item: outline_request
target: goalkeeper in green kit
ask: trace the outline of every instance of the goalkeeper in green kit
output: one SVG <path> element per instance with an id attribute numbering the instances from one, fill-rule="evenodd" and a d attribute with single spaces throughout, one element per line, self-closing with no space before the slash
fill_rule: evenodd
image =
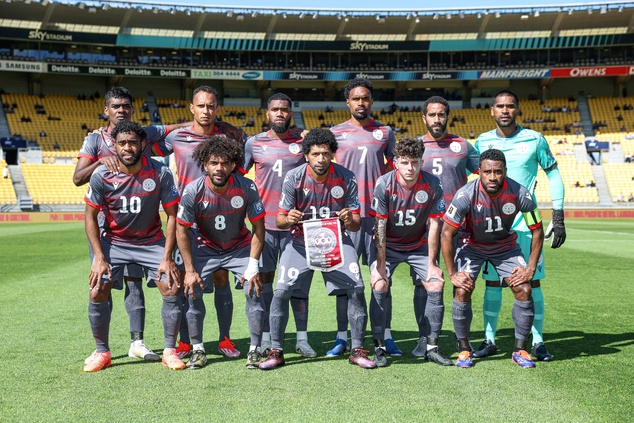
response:
<path id="1" fill-rule="evenodd" d="M 564 221 L 564 185 L 554 157 L 546 140 L 541 133 L 519 126 L 516 122 L 519 110 L 519 100 L 516 94 L 507 89 L 496 93 L 491 110 L 491 114 L 496 122 L 496 129 L 482 134 L 476 139 L 475 148 L 479 153 L 492 148 L 501 150 L 506 156 L 508 173 L 508 177 L 525 186 L 534 197 L 538 168 L 541 167 L 547 174 L 553 209 L 552 220 L 545 234 L 547 239 L 551 239 L 551 248 L 558 248 L 564 243 L 566 236 Z M 486 288 L 484 296 L 484 315 L 485 339 L 473 355 L 480 358 L 497 353 L 495 338 L 498 316 L 502 302 L 502 283 L 493 266 L 487 263 L 483 268 L 483 276 L 486 281 Z M 538 361 L 550 361 L 554 358 L 547 350 L 543 342 L 544 302 L 540 281 L 545 276 L 543 254 L 540 258 L 531 286 L 534 305 L 534 320 L 532 328 L 533 339 L 531 353 Z M 517 241 L 528 261 L 532 234 L 520 217 L 514 221 L 513 229 L 518 235 Z"/>

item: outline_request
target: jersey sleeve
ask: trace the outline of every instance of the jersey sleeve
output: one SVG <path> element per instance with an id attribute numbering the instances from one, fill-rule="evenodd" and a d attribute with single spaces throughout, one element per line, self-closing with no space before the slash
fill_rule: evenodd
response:
<path id="1" fill-rule="evenodd" d="M 174 178 L 170 170 L 165 166 L 161 166 L 161 202 L 164 208 L 170 207 L 178 204 L 180 198 L 176 187 L 174 182 Z"/>
<path id="2" fill-rule="evenodd" d="M 437 218 L 442 217 L 446 210 L 446 205 L 443 193 L 442 185 L 439 180 L 438 183 L 431 185 L 433 186 L 434 194 L 432 206 L 430 210 L 429 217 L 433 218 Z"/>
<path id="3" fill-rule="evenodd" d="M 467 146 L 467 158 L 466 169 L 473 173 L 478 173 L 479 167 L 479 154 L 475 147 L 469 142 L 466 142 Z"/>
<path id="4" fill-rule="evenodd" d="M 537 148 L 537 158 L 540 166 L 543 170 L 548 171 L 554 168 L 557 164 L 555 157 L 553 155 L 545 138 L 540 133 Z"/>
<path id="5" fill-rule="evenodd" d="M 537 228 L 543 224 L 541 218 L 536 201 L 530 193 L 525 187 L 520 185 L 519 187 L 518 200 L 518 207 L 520 212 L 522 212 L 524 220 L 529 229 L 533 229 Z"/>
<path id="6" fill-rule="evenodd" d="M 191 227 L 195 222 L 195 208 L 194 210 L 195 198 L 196 184 L 193 182 L 186 186 L 180 201 L 177 214 L 177 220 L 180 225 Z"/>
<path id="7" fill-rule="evenodd" d="M 172 143 L 174 138 L 177 133 L 176 131 L 170 133 L 162 139 L 156 140 L 152 144 L 159 155 L 163 157 L 169 155 L 173 153 L 173 147 Z"/>
<path id="8" fill-rule="evenodd" d="M 391 128 L 388 127 L 388 135 L 387 144 L 384 155 L 388 163 L 391 167 L 394 167 L 393 161 L 394 157 L 393 150 L 395 148 L 396 140 L 394 132 Z"/>
<path id="9" fill-rule="evenodd" d="M 379 178 L 376 183 L 374 192 L 370 211 L 370 215 L 375 216 L 381 218 L 388 218 L 388 208 L 386 190 L 386 186 L 385 182 L 383 178 Z"/>
<path id="10" fill-rule="evenodd" d="M 282 187 L 282 191 L 278 211 L 286 214 L 295 207 L 296 201 L 294 185 L 294 178 L 291 177 L 295 175 L 287 175 L 284 180 Z"/>
<path id="11" fill-rule="evenodd" d="M 355 176 L 351 175 L 346 178 L 348 187 L 346 198 L 346 207 L 350 209 L 352 212 L 357 214 L 360 213 L 360 207 L 358 195 L 358 187 Z"/>
<path id="12" fill-rule="evenodd" d="M 265 211 L 260 197 L 256 187 L 253 181 L 246 179 L 247 183 L 249 187 L 247 190 L 247 216 L 251 222 L 261 219 L 265 217 Z"/>
<path id="13" fill-rule="evenodd" d="M 162 125 L 154 125 L 150 126 L 143 127 L 147 134 L 147 140 L 153 143 L 161 141 L 168 135 L 169 131 L 166 126 Z"/>
<path id="14" fill-rule="evenodd" d="M 90 133 L 92 134 L 87 135 L 84 140 L 81 149 L 79 150 L 78 157 L 79 158 L 85 157 L 90 159 L 92 162 L 96 162 L 98 159 L 98 146 L 97 148 L 98 142 L 99 134 L 94 134 Z"/>
<path id="15" fill-rule="evenodd" d="M 456 227 L 460 227 L 464 218 L 467 215 L 470 208 L 470 197 L 466 191 L 463 186 L 463 188 L 459 189 L 454 198 L 451 204 L 447 210 L 443 217 L 444 222 L 452 226 Z"/>
<path id="16" fill-rule="evenodd" d="M 104 199 L 104 195 L 103 174 L 99 171 L 101 167 L 92 173 L 84 201 L 91 207 L 98 209 L 101 209 L 102 204 Z"/>
<path id="17" fill-rule="evenodd" d="M 253 147 L 254 137 L 250 137 L 246 142 L 244 146 L 244 150 L 242 164 L 239 166 L 238 171 L 244 174 L 248 172 L 254 164 L 253 153 Z"/>

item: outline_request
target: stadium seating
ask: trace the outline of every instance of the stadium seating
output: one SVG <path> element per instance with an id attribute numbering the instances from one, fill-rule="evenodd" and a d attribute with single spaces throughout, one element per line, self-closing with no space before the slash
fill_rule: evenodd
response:
<path id="1" fill-rule="evenodd" d="M 9 174 L 8 178 L 0 177 L 0 204 L 16 204 L 17 200 L 15 192 L 10 174 Z M 7 164 L 5 160 L 0 160 L 0 169 L 4 169 Z"/>
<path id="2" fill-rule="evenodd" d="M 557 155 L 558 167 L 564 183 L 565 189 L 565 203 L 598 203 L 599 200 L 598 195 L 597 188 L 587 186 L 594 178 L 590 164 L 587 162 L 578 163 L 573 155 Z M 549 189 L 548 179 L 545 172 L 540 171 L 538 174 L 535 196 L 539 202 L 552 202 Z M 576 185 L 578 181 L 578 188 Z"/>
<path id="3" fill-rule="evenodd" d="M 634 195 L 634 164 L 630 163 L 607 163 L 603 166 L 611 197 L 613 202 L 624 201 L 628 201 L 629 197 Z"/>
<path id="4" fill-rule="evenodd" d="M 86 190 L 86 186 L 76 187 L 72 181 L 75 165 L 45 164 L 30 164 L 26 163 L 21 166 L 28 191 L 33 200 L 33 204 L 82 204 Z"/>
<path id="5" fill-rule="evenodd" d="M 598 128 L 597 134 L 612 133 L 620 133 L 622 136 L 626 132 L 634 131 L 634 110 L 624 110 L 623 106 L 627 105 L 631 106 L 634 105 L 634 96 L 621 98 L 607 97 L 597 97 L 589 98 L 588 101 L 593 122 L 594 124 L 600 122 L 606 125 Z M 621 131 L 622 127 L 625 127 L 626 131 Z M 623 119 L 619 121 L 619 115 Z M 618 106 L 619 110 L 614 109 Z"/>

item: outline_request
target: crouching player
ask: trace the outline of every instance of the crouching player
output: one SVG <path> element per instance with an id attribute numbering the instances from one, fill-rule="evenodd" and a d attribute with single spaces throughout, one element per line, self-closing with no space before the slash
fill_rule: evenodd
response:
<path id="1" fill-rule="evenodd" d="M 146 269 L 148 280 L 154 280 L 163 297 L 162 316 L 165 337 L 164 342 L 163 364 L 173 370 L 182 370 L 186 366 L 176 355 L 174 347 L 181 319 L 181 302 L 179 296 L 178 271 L 172 259 L 172 253 L 175 245 L 176 213 L 179 198 L 172 175 L 165 165 L 142 155 L 142 141 L 147 138 L 145 131 L 139 124 L 125 120 L 116 125 L 112 133 L 120 171 L 114 174 L 104 165 L 98 167 L 91 176 L 89 188 L 86 195 L 85 228 L 94 256 L 89 278 L 90 295 L 89 320 L 96 343 L 96 351 L 85 361 L 84 372 L 95 372 L 112 365 L 108 341 L 111 314 L 108 299 L 114 282 L 122 280 L 125 265 L 136 264 Z M 106 224 L 100 238 L 97 215 L 103 207 Z M 159 210 L 161 202 L 167 216 L 166 236 L 163 232 Z"/>
<path id="2" fill-rule="evenodd" d="M 456 366 L 464 368 L 471 367 L 473 351 L 469 342 L 470 327 L 472 319 L 471 297 L 475 287 L 475 281 L 485 260 L 489 261 L 513 292 L 515 299 L 512 313 L 515 329 L 515 343 L 511 360 L 523 368 L 536 367 L 526 349 L 526 341 L 532 325 L 534 310 L 530 282 L 535 272 L 543 245 L 544 235 L 541 219 L 536 203 L 526 188 L 506 176 L 506 158 L 500 150 L 490 149 L 480 155 L 480 177 L 459 189 L 444 216 L 444 223 L 441 238 L 441 247 L 447 270 L 455 289 L 452 314 L 459 352 Z M 517 234 L 511 229 L 516 215 L 521 212 L 533 236 L 528 265 L 523 257 L 520 247 L 516 244 Z M 462 225 L 460 247 L 455 251 L 453 238 Z"/>
<path id="3" fill-rule="evenodd" d="M 249 324 L 251 345 L 247 357 L 247 368 L 257 368 L 261 360 L 260 346 L 263 328 L 264 308 L 258 264 L 264 243 L 264 209 L 253 181 L 231 172 L 241 162 L 242 150 L 236 142 L 223 136 L 215 135 L 202 142 L 193 150 L 192 158 L 206 174 L 189 183 L 184 190 L 178 212 L 177 240 L 185 269 L 184 292 L 189 302 L 187 321 L 193 348 L 193 353 L 187 365 L 189 369 L 203 368 L 207 361 L 203 343 L 203 324 L 206 312 L 202 290 L 212 288 L 213 273 L 220 269 L 233 272 L 237 282 L 241 280 L 246 298 L 246 312 Z M 252 225 L 253 237 L 246 226 L 245 220 L 247 215 Z"/>

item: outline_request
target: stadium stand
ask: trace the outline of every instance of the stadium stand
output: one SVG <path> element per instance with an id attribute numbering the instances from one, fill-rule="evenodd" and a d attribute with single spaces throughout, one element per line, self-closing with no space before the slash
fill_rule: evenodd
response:
<path id="1" fill-rule="evenodd" d="M 17 200 L 13 186 L 11 176 L 9 172 L 6 179 L 5 177 L 0 178 L 0 204 L 16 204 Z M 0 160 L 0 169 L 4 169 L 8 166 L 5 160 Z"/>
<path id="2" fill-rule="evenodd" d="M 617 202 L 628 202 L 628 200 L 634 196 L 634 164 L 630 163 L 606 163 L 604 166 L 604 170 L 612 201 Z"/>
<path id="3" fill-rule="evenodd" d="M 619 134 L 624 135 L 624 133 L 634 131 L 634 110 L 629 108 L 634 106 L 634 97 L 628 97 L 618 98 L 601 96 L 589 98 L 588 101 L 593 122 L 593 128 L 596 134 Z"/>
<path id="4" fill-rule="evenodd" d="M 83 200 L 86 190 L 86 186 L 76 187 L 72 181 L 72 177 L 74 170 L 74 165 L 46 164 L 34 164 L 26 163 L 21 165 L 28 191 L 33 200 L 33 204 L 72 205 L 76 205 L 83 204 Z"/>

